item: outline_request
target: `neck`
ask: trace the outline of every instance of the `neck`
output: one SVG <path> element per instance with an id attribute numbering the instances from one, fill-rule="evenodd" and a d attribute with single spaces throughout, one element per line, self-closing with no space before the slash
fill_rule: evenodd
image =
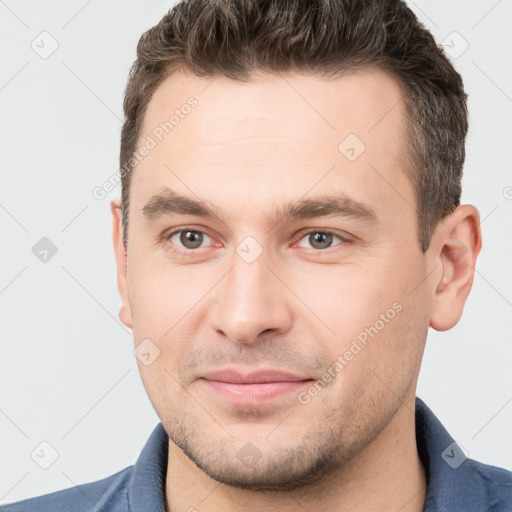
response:
<path id="1" fill-rule="evenodd" d="M 386 511 L 421 512 L 425 503 L 426 491 L 426 476 L 417 451 L 414 416 L 414 395 L 402 404 L 388 425 L 368 446 L 341 469 L 318 482 L 299 489 L 268 492 L 240 489 L 221 484 L 212 479 L 194 464 L 174 443 L 170 440 L 165 495 L 167 512 L 173 512 L 179 510 L 209 512 L 242 510 L 247 511 L 272 511 L 321 510 L 361 512 Z"/>

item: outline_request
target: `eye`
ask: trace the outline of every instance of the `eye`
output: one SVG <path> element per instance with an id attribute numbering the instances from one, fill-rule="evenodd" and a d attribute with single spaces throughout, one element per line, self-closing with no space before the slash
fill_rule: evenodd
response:
<path id="1" fill-rule="evenodd" d="M 173 231 L 165 236 L 165 241 L 170 242 L 171 250 L 180 253 L 187 253 L 194 252 L 194 250 L 203 248 L 208 245 L 208 240 L 212 241 L 212 238 L 206 233 L 202 231 L 193 229 L 182 229 L 184 228 Z M 299 240 L 297 245 L 304 248 L 312 248 L 312 250 L 318 250 L 322 251 L 330 248 L 334 246 L 351 241 L 346 239 L 340 235 L 328 230 L 322 230 L 316 229 L 304 234 Z M 303 240 L 307 240 L 310 246 L 304 245 Z M 336 239 L 340 241 L 337 243 L 333 243 Z"/>
<path id="2" fill-rule="evenodd" d="M 322 230 L 313 230 L 306 234 L 300 239 L 301 241 L 307 238 L 308 243 L 314 248 L 312 249 L 320 250 L 332 247 L 333 245 L 333 239 L 338 238 L 342 244 L 345 240 L 341 236 L 334 233 L 334 232 Z M 299 240 L 299 246 L 306 247 L 301 245 Z M 334 245 L 340 245 L 339 243 Z"/>
<path id="3" fill-rule="evenodd" d="M 193 250 L 201 247 L 206 238 L 210 239 L 209 235 L 203 232 L 196 230 L 186 229 L 182 229 L 173 232 L 167 235 L 166 239 L 179 248 L 180 244 L 187 250 Z"/>

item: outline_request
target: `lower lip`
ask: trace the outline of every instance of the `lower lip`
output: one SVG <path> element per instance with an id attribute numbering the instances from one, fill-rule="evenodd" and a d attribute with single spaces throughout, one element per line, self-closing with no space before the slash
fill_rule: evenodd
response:
<path id="1" fill-rule="evenodd" d="M 257 405 L 266 403 L 278 397 L 295 392 L 306 385 L 310 384 L 311 380 L 293 381 L 285 381 L 262 383 L 243 384 L 202 379 L 209 389 L 222 398 L 236 405 L 247 405 L 245 406 Z"/>

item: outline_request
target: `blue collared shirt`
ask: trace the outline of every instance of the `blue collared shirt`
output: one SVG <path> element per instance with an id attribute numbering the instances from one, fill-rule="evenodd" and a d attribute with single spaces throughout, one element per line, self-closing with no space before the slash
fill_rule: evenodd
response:
<path id="1" fill-rule="evenodd" d="M 464 453 L 432 412 L 421 399 L 416 398 L 416 436 L 419 455 L 425 469 L 428 484 L 424 512 L 512 512 L 512 471 L 484 464 L 466 457 Z M 164 496 L 168 451 L 168 437 L 160 422 L 151 434 L 135 464 L 104 479 L 21 501 L 0 506 L 0 512 L 166 512 Z"/>

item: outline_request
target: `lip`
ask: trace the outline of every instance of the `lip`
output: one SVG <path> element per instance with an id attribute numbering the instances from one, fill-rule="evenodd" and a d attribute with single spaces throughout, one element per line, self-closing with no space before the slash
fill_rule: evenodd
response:
<path id="1" fill-rule="evenodd" d="M 207 372 L 200 377 L 211 381 L 215 381 L 238 384 L 257 384 L 277 382 L 294 382 L 308 380 L 312 380 L 308 378 L 296 375 L 292 373 L 279 370 L 269 369 L 264 370 L 259 370 L 248 373 L 244 373 L 236 370 L 222 370 Z"/>
<path id="2" fill-rule="evenodd" d="M 245 373 L 234 370 L 224 370 L 208 372 L 201 376 L 201 380 L 209 391 L 217 397 L 234 405 L 243 406 L 258 406 L 269 402 L 279 397 L 296 392 L 302 387 L 310 383 L 313 379 L 278 370 L 268 369 Z"/>

